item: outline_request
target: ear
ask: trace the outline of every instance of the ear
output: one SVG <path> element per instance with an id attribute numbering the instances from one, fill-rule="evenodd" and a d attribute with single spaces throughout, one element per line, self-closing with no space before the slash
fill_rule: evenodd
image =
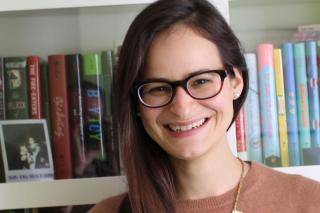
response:
<path id="1" fill-rule="evenodd" d="M 241 73 L 239 69 L 234 67 L 233 68 L 233 69 L 235 76 L 231 78 L 231 85 L 233 90 L 234 98 L 235 99 L 237 99 L 241 95 L 244 85 L 243 78 Z"/>

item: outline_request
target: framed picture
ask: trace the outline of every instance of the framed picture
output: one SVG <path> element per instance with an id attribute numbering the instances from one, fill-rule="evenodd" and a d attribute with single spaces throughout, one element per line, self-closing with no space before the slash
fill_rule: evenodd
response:
<path id="1" fill-rule="evenodd" d="M 6 120 L 0 121 L 0 138 L 2 155 L 5 173 L 6 182 L 34 181 L 37 180 L 50 180 L 54 179 L 54 171 L 52 155 L 46 120 L 42 119 L 29 119 L 27 120 Z"/>

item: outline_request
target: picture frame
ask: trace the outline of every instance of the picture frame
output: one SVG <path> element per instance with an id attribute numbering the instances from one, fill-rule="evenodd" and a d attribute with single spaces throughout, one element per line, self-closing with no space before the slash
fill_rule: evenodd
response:
<path id="1" fill-rule="evenodd" d="M 43 180 L 54 180 L 54 168 L 50 140 L 48 132 L 47 124 L 45 119 L 26 119 L 24 120 L 4 120 L 0 121 L 0 141 L 6 182 L 36 181 Z"/>

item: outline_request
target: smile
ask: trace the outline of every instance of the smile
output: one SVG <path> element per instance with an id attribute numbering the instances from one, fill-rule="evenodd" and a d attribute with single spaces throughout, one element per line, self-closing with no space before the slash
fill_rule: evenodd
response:
<path id="1" fill-rule="evenodd" d="M 187 125 L 182 126 L 174 125 L 168 125 L 168 127 L 171 131 L 178 132 L 188 131 L 194 129 L 201 127 L 206 121 L 206 119 L 204 118 L 200 120 Z"/>

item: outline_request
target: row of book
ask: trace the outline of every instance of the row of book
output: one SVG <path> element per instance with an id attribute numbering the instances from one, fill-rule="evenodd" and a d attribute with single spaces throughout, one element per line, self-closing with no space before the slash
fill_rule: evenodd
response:
<path id="1" fill-rule="evenodd" d="M 81 54 L 69 54 L 49 55 L 46 61 L 42 61 L 39 56 L 16 57 L 2 57 L 0 61 L 0 110 L 1 158 L 3 174 L 2 181 L 9 182 L 50 179 L 58 179 L 120 175 L 118 145 L 113 134 L 114 133 L 112 111 L 112 78 L 116 58 L 114 51 L 107 50 L 100 52 Z"/>
<path id="2" fill-rule="evenodd" d="M 320 42 L 314 41 L 307 41 L 303 42 L 287 42 L 282 44 L 280 48 L 275 48 L 273 44 L 260 44 L 257 49 L 257 53 L 246 53 L 245 57 L 248 68 L 249 76 L 249 90 L 247 100 L 236 121 L 237 139 L 239 156 L 245 159 L 261 162 L 273 167 L 286 166 L 295 166 L 315 164 L 320 164 L 319 160 L 320 152 L 320 139 L 319 78 L 320 58 Z"/>

